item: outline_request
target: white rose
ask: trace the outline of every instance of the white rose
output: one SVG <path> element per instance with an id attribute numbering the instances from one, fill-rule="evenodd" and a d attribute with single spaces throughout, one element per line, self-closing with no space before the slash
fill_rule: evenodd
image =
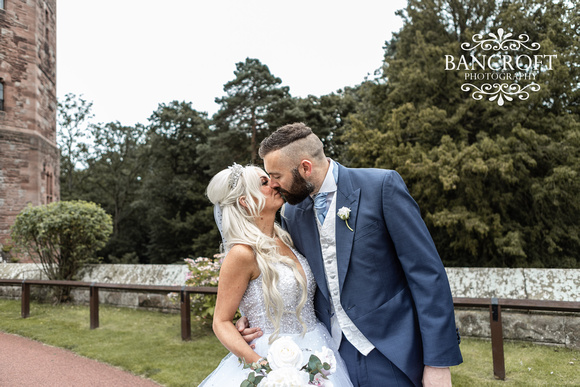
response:
<path id="1" fill-rule="evenodd" d="M 270 371 L 265 379 L 261 380 L 260 387 L 303 387 L 308 386 L 309 379 L 308 374 L 297 369 L 293 367 L 283 367 Z"/>
<path id="2" fill-rule="evenodd" d="M 279 368 L 290 367 L 298 369 L 302 367 L 303 356 L 302 352 L 296 343 L 287 335 L 276 340 L 270 347 L 267 357 L 270 367 L 274 370 Z"/>
<path id="3" fill-rule="evenodd" d="M 327 376 L 335 372 L 336 372 L 336 359 L 333 351 L 327 347 L 323 346 L 321 350 L 314 353 L 314 355 L 318 357 L 322 363 L 327 363 L 332 367 L 328 370 L 322 370 L 322 374 L 323 373 Z"/>
<path id="4" fill-rule="evenodd" d="M 351 210 L 347 207 L 342 207 L 338 210 L 337 214 L 340 219 L 345 220 L 349 219 Z"/>

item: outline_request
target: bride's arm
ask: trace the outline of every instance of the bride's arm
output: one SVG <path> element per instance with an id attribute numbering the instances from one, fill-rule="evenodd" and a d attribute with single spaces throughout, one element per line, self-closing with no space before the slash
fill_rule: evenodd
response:
<path id="1" fill-rule="evenodd" d="M 241 245 L 236 245 L 231 248 L 223 262 L 220 272 L 217 298 L 213 321 L 213 328 L 214 332 L 222 344 L 236 356 L 244 359 L 248 363 L 256 362 L 260 359 L 259 355 L 251 349 L 250 345 L 245 341 L 238 330 L 232 322 L 249 282 L 259 276 L 259 269 L 257 265 L 253 250 L 249 246 Z"/>

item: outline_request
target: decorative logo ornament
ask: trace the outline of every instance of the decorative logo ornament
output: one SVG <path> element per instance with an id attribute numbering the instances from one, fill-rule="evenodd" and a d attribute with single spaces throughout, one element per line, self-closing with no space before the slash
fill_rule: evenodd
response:
<path id="1" fill-rule="evenodd" d="M 526 100 L 530 97 L 530 92 L 538 92 L 542 88 L 535 80 L 540 71 L 552 70 L 553 63 L 558 55 L 521 54 L 522 49 L 536 52 L 541 48 L 538 42 L 530 42 L 528 34 L 520 34 L 517 39 L 512 38 L 514 34 L 505 32 L 503 28 L 498 28 L 497 33 L 490 32 L 487 39 L 481 34 L 475 34 L 472 38 L 473 44 L 467 42 L 461 44 L 461 48 L 470 54 L 457 57 L 450 55 L 445 55 L 445 70 L 463 71 L 462 75 L 466 82 L 461 85 L 461 91 L 471 92 L 471 97 L 475 100 L 482 100 L 485 96 L 489 96 L 488 100 L 496 103 L 500 106 L 515 99 Z M 517 55 L 508 54 L 510 50 L 517 51 Z M 488 81 L 481 84 L 473 81 Z"/>
<path id="2" fill-rule="evenodd" d="M 516 96 L 521 100 L 525 100 L 529 98 L 529 92 L 524 89 L 530 88 L 530 91 L 536 92 L 540 90 L 541 86 L 533 82 L 522 88 L 519 84 L 515 83 L 511 84 L 503 83 L 496 83 L 492 84 L 486 83 L 481 86 L 481 88 L 469 83 L 464 83 L 461 87 L 461 91 L 470 91 L 472 87 L 475 91 L 471 95 L 474 100 L 481 100 L 484 95 L 490 95 L 489 101 L 495 101 L 497 98 L 497 104 L 502 107 L 505 103 L 504 99 L 511 102 L 513 100 L 512 96 Z"/>
<path id="3" fill-rule="evenodd" d="M 518 40 L 512 39 L 507 39 L 513 36 L 512 32 L 504 35 L 504 29 L 499 27 L 497 35 L 493 33 L 487 34 L 494 39 L 482 39 L 484 35 L 476 34 L 472 37 L 472 41 L 477 44 L 471 48 L 469 43 L 462 43 L 460 47 L 464 50 L 472 50 L 480 46 L 484 50 L 492 50 L 496 51 L 503 50 L 517 50 L 521 48 L 521 46 L 529 50 L 540 50 L 540 44 L 536 42 L 532 43 L 530 48 L 525 45 L 530 39 L 527 34 L 521 34 L 518 36 Z"/>

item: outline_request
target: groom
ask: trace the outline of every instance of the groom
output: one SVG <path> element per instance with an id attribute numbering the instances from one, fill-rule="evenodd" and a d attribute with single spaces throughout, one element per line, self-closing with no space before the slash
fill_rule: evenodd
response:
<path id="1" fill-rule="evenodd" d="M 346 168 L 325 156 L 321 140 L 305 124 L 297 123 L 281 127 L 262 142 L 259 151 L 270 179 L 270 185 L 281 193 L 288 203 L 283 207 L 282 222 L 290 234 L 296 247 L 308 260 L 318 285 L 315 300 L 317 315 L 330 331 L 348 368 L 354 386 L 384 386 L 451 385 L 449 366 L 460 364 L 462 360 L 455 325 L 452 297 L 444 268 L 417 206 L 399 175 L 393 170 Z"/>

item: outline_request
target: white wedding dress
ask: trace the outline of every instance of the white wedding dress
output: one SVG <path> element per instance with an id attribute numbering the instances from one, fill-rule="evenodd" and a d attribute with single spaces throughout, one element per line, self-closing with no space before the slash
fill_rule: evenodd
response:
<path id="1" fill-rule="evenodd" d="M 298 320 L 295 313 L 301 296 L 301 291 L 291 268 L 281 263 L 276 266 L 279 276 L 278 288 L 285 302 L 285 311 L 281 319 L 279 337 L 288 336 L 300 347 L 303 353 L 303 364 L 307 363 L 310 355 L 321 350 L 323 346 L 333 350 L 337 363 L 335 372 L 330 375 L 329 379 L 334 387 L 352 386 L 346 367 L 326 327 L 316 318 L 313 305 L 313 299 L 316 288 L 316 283 L 307 261 L 301 254 L 294 250 L 293 251 L 302 266 L 307 278 L 307 285 L 308 297 L 301 313 L 301 317 L 307 328 L 306 335 L 302 335 L 303 327 Z M 255 340 L 255 351 L 262 357 L 267 357 L 269 346 L 268 341 L 270 336 L 274 331 L 273 325 L 267 317 L 263 300 L 262 281 L 262 274 L 257 278 L 249 283 L 239 307 L 242 314 L 247 317 L 251 327 L 260 327 L 264 333 L 262 337 Z M 200 385 L 206 387 L 212 386 L 221 387 L 238 387 L 251 371 L 243 368 L 236 356 L 230 353 L 223 359 L 219 365 Z"/>

